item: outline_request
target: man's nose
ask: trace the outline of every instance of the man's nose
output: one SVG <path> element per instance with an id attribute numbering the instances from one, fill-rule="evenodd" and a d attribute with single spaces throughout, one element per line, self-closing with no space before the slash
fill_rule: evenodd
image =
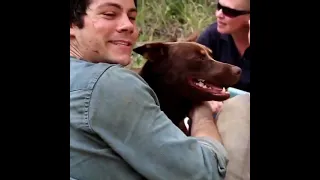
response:
<path id="1" fill-rule="evenodd" d="M 119 25 L 117 29 L 120 33 L 121 32 L 127 31 L 131 33 L 134 31 L 134 25 L 132 21 L 130 21 L 129 17 L 126 15 L 124 15 L 121 19 Z"/>

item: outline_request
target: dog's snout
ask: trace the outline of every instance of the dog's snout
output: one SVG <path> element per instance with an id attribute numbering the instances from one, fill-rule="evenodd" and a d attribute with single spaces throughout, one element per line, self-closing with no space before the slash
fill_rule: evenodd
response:
<path id="1" fill-rule="evenodd" d="M 241 68 L 237 67 L 238 66 L 233 66 L 231 69 L 233 75 L 240 76 L 242 71 Z"/>

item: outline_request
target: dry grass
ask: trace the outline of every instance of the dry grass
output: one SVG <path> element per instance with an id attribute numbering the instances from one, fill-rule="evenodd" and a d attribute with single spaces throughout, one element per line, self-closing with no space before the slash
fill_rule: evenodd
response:
<path id="1" fill-rule="evenodd" d="M 178 38 L 182 38 L 196 31 L 201 31 L 215 20 L 214 12 L 215 10 L 215 0 L 158 0 L 154 1 L 146 0 L 138 0 L 138 12 L 137 23 L 140 30 L 140 36 L 137 44 L 147 41 L 169 40 L 174 37 Z M 133 56 L 133 63 L 130 65 L 134 67 L 139 67 L 143 65 L 145 61 L 142 57 L 134 53 Z"/>

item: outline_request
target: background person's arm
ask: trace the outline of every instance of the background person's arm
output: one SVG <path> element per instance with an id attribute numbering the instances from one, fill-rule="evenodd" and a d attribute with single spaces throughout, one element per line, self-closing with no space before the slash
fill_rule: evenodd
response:
<path id="1" fill-rule="evenodd" d="M 93 130 L 107 143 L 129 164 L 138 172 L 148 179 L 156 180 L 183 179 L 194 179 L 212 180 L 221 179 L 225 176 L 227 159 L 226 158 L 226 151 L 219 141 L 204 137 L 187 137 L 175 126 L 159 108 L 155 94 L 138 76 L 123 69 L 111 68 L 101 76 L 93 91 L 89 115 L 90 123 Z"/>

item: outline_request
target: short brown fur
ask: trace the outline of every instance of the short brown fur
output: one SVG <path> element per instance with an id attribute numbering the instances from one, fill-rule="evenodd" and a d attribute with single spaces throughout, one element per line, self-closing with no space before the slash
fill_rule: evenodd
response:
<path id="1" fill-rule="evenodd" d="M 199 44 L 195 42 L 197 35 L 193 34 L 191 36 L 179 42 L 158 42 L 148 43 L 134 49 L 135 52 L 143 56 L 148 60 L 145 64 L 142 69 L 134 69 L 134 71 L 139 73 L 146 81 L 155 92 L 160 102 L 160 109 L 172 120 L 175 125 L 179 126 L 179 124 L 187 115 L 193 105 L 203 101 L 208 101 L 212 100 L 221 101 L 225 100 L 229 97 L 220 97 L 208 92 L 202 91 L 192 86 L 188 82 L 188 78 L 204 79 L 205 81 L 221 87 L 228 87 L 234 85 L 240 79 L 241 69 L 232 65 L 219 62 L 214 60 L 211 56 L 211 50 L 205 46 Z"/>

